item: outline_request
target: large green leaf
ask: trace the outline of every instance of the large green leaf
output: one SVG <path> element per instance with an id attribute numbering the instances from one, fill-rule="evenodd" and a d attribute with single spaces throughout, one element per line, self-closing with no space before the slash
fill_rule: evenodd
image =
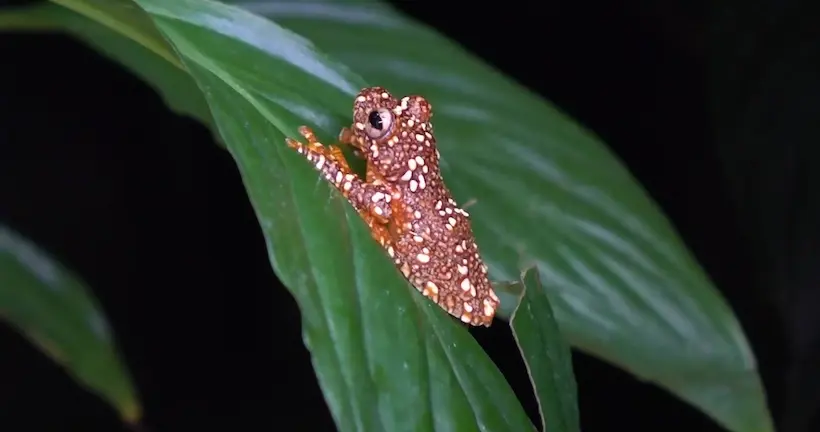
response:
<path id="1" fill-rule="evenodd" d="M 0 224 L 0 319 L 5 320 L 20 332 L 82 383 L 109 401 L 125 421 L 132 423 L 138 421 L 141 414 L 141 407 L 125 367 L 118 358 L 114 341 L 106 320 L 84 286 L 82 281 L 24 238 Z"/>
<path id="2" fill-rule="evenodd" d="M 168 37 L 205 94 L 220 133 L 236 161 L 270 246 L 271 261 L 281 279 L 292 291 L 302 308 L 305 338 L 333 415 L 341 430 L 527 430 L 533 427 L 501 373 L 462 327 L 407 286 L 385 254 L 374 244 L 358 216 L 320 181 L 312 167 L 284 144 L 283 130 L 293 134 L 304 120 L 298 114 L 329 109 L 341 113 L 348 109 L 351 95 L 363 84 L 360 79 L 318 53 L 300 37 L 242 10 L 211 3 L 180 1 L 172 4 L 160 0 L 140 1 Z M 330 116 L 317 123 L 328 132 L 338 127 Z"/>
<path id="3" fill-rule="evenodd" d="M 477 237 L 495 280 L 516 279 L 523 262 L 538 266 L 561 328 L 572 344 L 659 384 L 697 406 L 733 431 L 767 431 L 772 429 L 754 359 L 736 319 L 658 209 L 599 141 L 542 100 L 500 75 L 441 36 L 406 19 L 381 3 L 365 1 L 251 2 L 242 5 L 303 36 L 366 78 L 368 84 L 384 85 L 397 94 L 421 93 L 433 102 L 445 177 L 460 202 L 477 201 L 470 209 Z M 241 131 L 257 153 L 280 145 L 283 130 L 295 136 L 295 124 L 310 124 L 328 139 L 349 119 L 350 95 L 364 83 L 352 77 L 340 64 L 316 53 L 310 44 L 248 14 L 213 12 L 229 10 L 215 3 L 187 1 L 149 8 L 165 33 L 184 57 L 214 111 L 220 111 L 210 94 L 218 84 L 229 87 L 246 104 L 249 115 L 256 112 L 276 128 L 260 136 L 249 118 Z M 270 244 L 273 267 L 297 297 L 305 313 L 311 309 L 304 297 L 312 275 L 318 291 L 333 283 L 336 262 L 287 260 L 288 255 L 310 256 L 311 245 L 320 241 L 327 252 L 354 254 L 371 269 L 379 266 L 377 255 L 365 254 L 366 243 L 349 250 L 352 240 L 338 239 L 339 243 L 318 239 L 317 228 L 334 220 L 327 208 L 299 204 L 289 217 L 310 227 L 303 237 L 293 236 L 291 225 L 276 218 L 290 196 L 297 204 L 307 197 L 301 188 L 307 179 L 309 195 L 327 204 L 330 195 L 309 171 L 285 153 L 263 161 L 231 146 Z M 379 305 L 364 305 L 361 310 L 341 308 L 324 317 L 332 322 Z M 517 304 L 512 296 L 501 298 L 508 315 Z M 102 23 L 122 35 L 128 35 L 108 22 Z M 360 289 L 377 289 L 355 279 Z M 228 132 L 216 121 L 223 138 Z M 118 52 L 120 62 L 130 54 Z"/>

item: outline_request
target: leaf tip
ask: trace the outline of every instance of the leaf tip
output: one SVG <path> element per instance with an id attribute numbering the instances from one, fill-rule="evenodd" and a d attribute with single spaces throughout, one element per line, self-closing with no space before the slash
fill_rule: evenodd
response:
<path id="1" fill-rule="evenodd" d="M 122 420 L 126 423 L 130 425 L 138 431 L 143 430 L 140 426 L 140 422 L 142 418 L 143 411 L 141 405 L 135 401 L 131 400 L 122 405 L 119 410 Z"/>

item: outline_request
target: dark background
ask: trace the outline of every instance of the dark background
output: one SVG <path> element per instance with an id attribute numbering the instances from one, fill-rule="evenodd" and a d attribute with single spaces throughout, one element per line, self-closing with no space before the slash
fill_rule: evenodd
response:
<path id="1" fill-rule="evenodd" d="M 818 206 L 815 196 L 819 105 L 817 7 L 813 1 L 649 2 L 633 2 L 559 1 L 510 3 L 396 2 L 400 8 L 441 31 L 548 99 L 601 136 L 659 203 L 738 314 L 755 350 L 780 432 L 818 430 L 818 344 Z M 269 430 L 295 421 L 302 430 L 332 430 L 333 426 L 302 343 L 297 306 L 270 270 L 262 237 L 232 160 L 197 122 L 169 113 L 156 93 L 120 67 L 64 35 L 1 35 L 0 51 L 0 221 L 20 231 L 84 277 L 104 305 L 144 401 L 147 427 L 156 432 L 208 427 Z M 83 390 L 11 329 L 0 326 L 0 430 L 122 430 L 114 411 Z M 642 427 L 663 431 L 721 430 L 706 417 L 661 390 L 576 351 L 574 358 L 583 430 L 587 432 Z M 532 411 L 536 409 L 517 359 L 506 357 L 514 343 L 504 326 L 494 326 L 479 337 Z"/>

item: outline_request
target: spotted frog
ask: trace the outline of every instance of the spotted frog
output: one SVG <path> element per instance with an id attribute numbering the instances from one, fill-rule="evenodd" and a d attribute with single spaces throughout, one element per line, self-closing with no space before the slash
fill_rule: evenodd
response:
<path id="1" fill-rule="evenodd" d="M 303 126 L 298 130 L 308 144 L 287 138 L 287 145 L 305 157 L 348 201 L 365 221 L 375 239 L 384 249 L 407 280 L 424 295 L 455 317 L 468 324 L 490 326 L 499 304 L 487 275 L 488 269 L 482 260 L 470 225 L 469 214 L 456 203 L 441 176 L 439 165 L 440 156 L 433 133 L 431 104 L 420 96 L 407 96 L 397 100 L 381 86 L 362 89 L 354 101 L 352 126 L 341 130 L 339 141 L 353 148 L 367 160 L 366 179 L 362 178 L 352 171 L 339 147 L 320 143 L 310 128 Z"/>

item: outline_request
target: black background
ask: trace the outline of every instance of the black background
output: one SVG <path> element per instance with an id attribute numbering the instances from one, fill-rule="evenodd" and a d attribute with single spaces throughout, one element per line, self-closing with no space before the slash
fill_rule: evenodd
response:
<path id="1" fill-rule="evenodd" d="M 271 430 L 282 424 L 298 424 L 301 431 L 334 429 L 302 342 L 297 305 L 271 272 L 262 236 L 232 160 L 195 121 L 169 113 L 156 93 L 123 69 L 66 36 L 2 34 L 0 44 L 0 221 L 23 233 L 81 275 L 100 298 L 145 403 L 145 427 L 156 432 L 205 427 Z M 662 207 L 740 317 L 758 357 L 774 414 L 782 431 L 808 431 L 817 406 L 817 250 L 812 165 L 816 160 L 818 99 L 816 10 L 812 2 L 717 2 L 720 6 L 681 1 L 643 2 L 548 1 L 505 5 L 449 2 L 395 2 L 404 10 L 444 33 L 551 101 L 602 137 Z M 122 430 L 114 411 L 83 389 L 9 328 L 0 326 L 0 430 Z M 706 417 L 661 390 L 576 351 L 574 359 L 583 429 L 588 432 L 640 427 L 663 431 L 721 430 Z M 509 356 L 514 344 L 504 326 L 495 326 L 477 336 L 505 372 L 533 415 L 535 407 L 520 361 Z"/>

